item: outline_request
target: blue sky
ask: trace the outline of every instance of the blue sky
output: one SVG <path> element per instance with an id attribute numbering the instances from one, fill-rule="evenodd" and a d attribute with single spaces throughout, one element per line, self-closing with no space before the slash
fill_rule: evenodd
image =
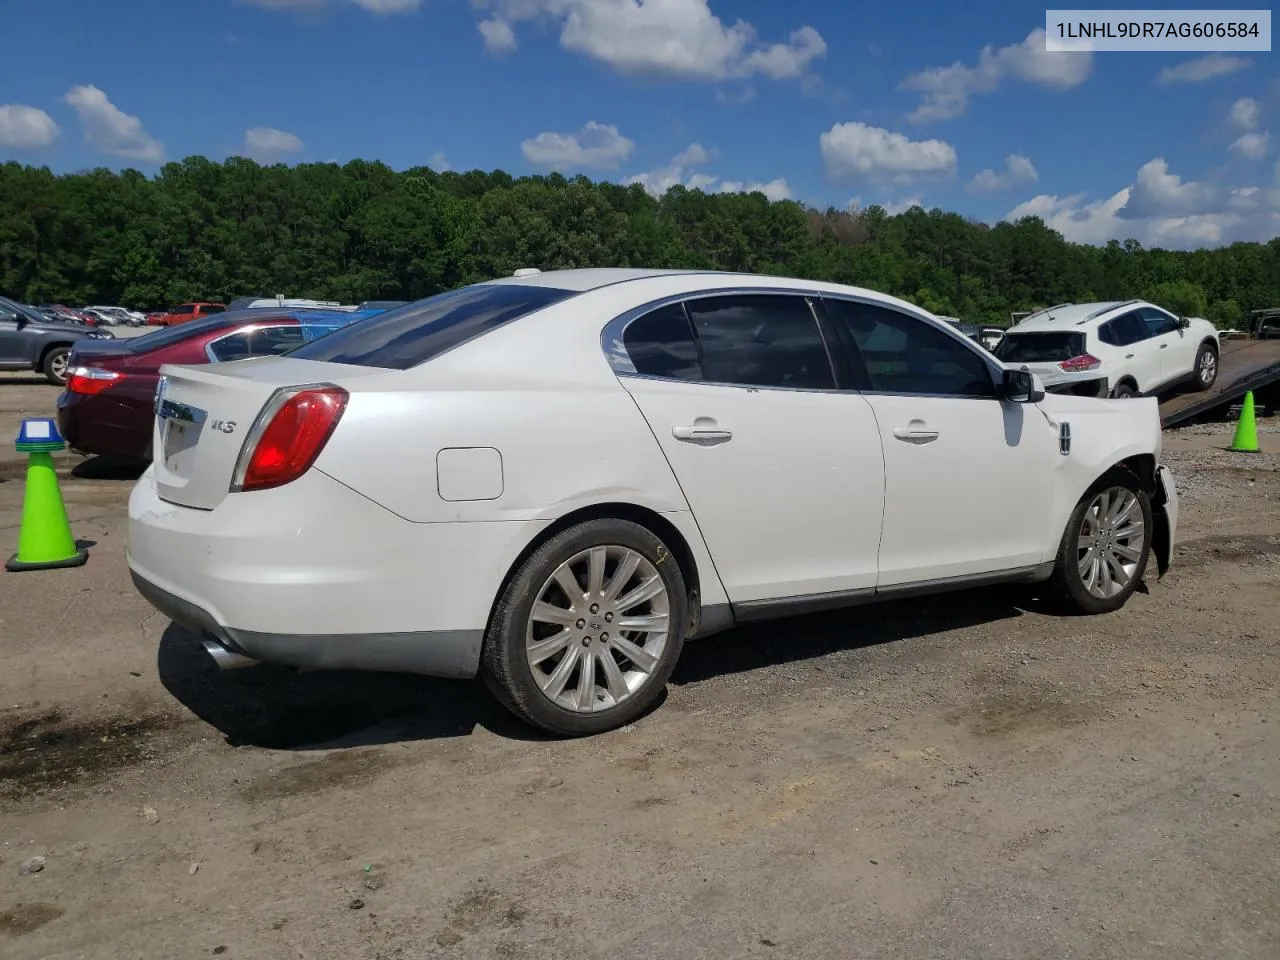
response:
<path id="1" fill-rule="evenodd" d="M 104 165 L 156 172 L 162 163 L 196 153 L 218 159 L 235 153 L 284 162 L 379 159 L 395 167 L 501 168 L 518 175 L 554 169 L 621 181 L 637 178 L 655 191 L 677 181 L 712 191 L 758 187 L 820 207 L 880 203 L 894 211 L 915 201 L 991 221 L 1035 212 L 1073 240 L 1096 243 L 1132 235 L 1151 245 L 1190 247 L 1280 235 L 1280 72 L 1273 54 L 1045 53 L 1042 9 L 1022 3 L 852 5 L 831 0 L 146 0 L 44 0 L 0 5 L 7 64 L 0 85 L 0 157 L 69 171 Z"/>

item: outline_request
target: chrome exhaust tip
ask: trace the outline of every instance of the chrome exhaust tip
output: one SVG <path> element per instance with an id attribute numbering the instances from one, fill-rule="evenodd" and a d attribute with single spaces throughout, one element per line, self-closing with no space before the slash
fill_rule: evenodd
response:
<path id="1" fill-rule="evenodd" d="M 217 641 L 212 639 L 205 639 L 202 645 L 220 669 L 227 670 L 242 668 L 256 665 L 258 661 L 233 651 Z"/>

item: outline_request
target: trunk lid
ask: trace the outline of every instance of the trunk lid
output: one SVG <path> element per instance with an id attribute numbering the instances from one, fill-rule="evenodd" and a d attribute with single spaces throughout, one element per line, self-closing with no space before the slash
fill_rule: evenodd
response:
<path id="1" fill-rule="evenodd" d="M 257 417 L 278 388 L 326 383 L 347 387 L 351 381 L 384 371 L 347 365 L 323 363 L 285 357 L 266 357 L 217 365 L 163 365 L 156 397 L 156 413 L 153 425 L 153 452 L 158 495 L 166 502 L 199 509 L 212 510 L 228 495 L 238 458 Z"/>
<path id="2" fill-rule="evenodd" d="M 93 366 L 106 362 L 125 360 L 131 357 L 133 353 L 128 339 L 84 339 L 73 343 L 69 361 L 70 366 Z"/>

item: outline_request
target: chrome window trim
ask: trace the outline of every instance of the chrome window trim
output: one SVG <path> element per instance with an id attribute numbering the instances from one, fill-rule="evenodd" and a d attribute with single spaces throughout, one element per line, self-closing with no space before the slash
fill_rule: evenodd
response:
<path id="1" fill-rule="evenodd" d="M 729 287 L 698 290 L 664 296 L 629 309 L 610 320 L 601 331 L 601 349 L 617 377 L 702 386 L 727 387 L 754 391 L 771 390 L 794 392 L 852 394 L 874 396 L 993 400 L 1003 402 L 998 393 L 1005 367 L 991 362 L 986 351 L 950 326 L 924 313 L 910 313 L 874 298 L 840 292 L 773 286 L 767 287 Z M 993 396 L 965 394 L 933 394 L 849 388 L 810 388 L 758 386 L 703 380 L 696 381 L 638 373 L 625 349 L 623 337 L 628 326 L 641 317 L 672 304 L 713 296 L 766 295 L 799 296 L 809 300 L 841 300 L 889 310 L 942 331 L 976 355 L 987 368 L 997 395 Z M 832 347 L 816 315 L 815 320 L 834 369 L 834 358 L 830 357 Z"/>

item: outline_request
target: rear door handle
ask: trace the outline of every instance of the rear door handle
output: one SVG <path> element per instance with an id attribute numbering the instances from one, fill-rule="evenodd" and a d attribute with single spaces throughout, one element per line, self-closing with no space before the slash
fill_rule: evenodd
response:
<path id="1" fill-rule="evenodd" d="M 1160 345 L 1160 349 L 1167 349 L 1168 345 L 1167 343 Z"/>
<path id="2" fill-rule="evenodd" d="M 672 428 L 672 434 L 675 439 L 687 442 L 700 443 L 705 443 L 726 441 L 732 439 L 732 431 L 724 428 L 709 426 L 701 426 L 681 425 Z"/>
<path id="3" fill-rule="evenodd" d="M 1130 353 L 1125 355 L 1125 359 L 1132 359 L 1135 355 L 1136 354 Z"/>
<path id="4" fill-rule="evenodd" d="M 895 428 L 893 432 L 895 437 L 906 442 L 917 443 L 927 443 L 937 439 L 940 432 L 917 422 L 914 422 L 908 426 Z"/>

